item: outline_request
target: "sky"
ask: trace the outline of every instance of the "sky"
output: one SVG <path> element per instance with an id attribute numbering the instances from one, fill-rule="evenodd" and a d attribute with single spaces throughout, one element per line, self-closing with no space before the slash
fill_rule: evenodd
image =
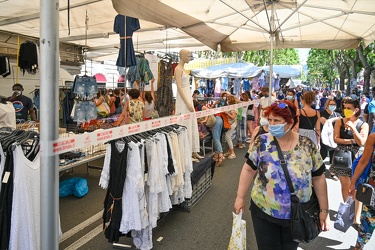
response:
<path id="1" fill-rule="evenodd" d="M 308 54 L 310 50 L 309 48 L 299 48 L 301 49 L 297 49 L 300 59 L 302 65 L 306 64 L 307 59 L 308 55 Z"/>

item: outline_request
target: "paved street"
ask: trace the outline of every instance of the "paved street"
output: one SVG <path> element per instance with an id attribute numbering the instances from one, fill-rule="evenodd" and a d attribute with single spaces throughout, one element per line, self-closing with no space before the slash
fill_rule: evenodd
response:
<path id="1" fill-rule="evenodd" d="M 225 160 L 221 166 L 215 169 L 212 187 L 205 195 L 193 208 L 189 213 L 174 209 L 158 222 L 158 227 L 153 230 L 154 250 L 176 250 L 201 249 L 206 250 L 227 249 L 231 231 L 233 205 L 236 193 L 239 176 L 244 160 L 245 149 L 236 149 L 237 158 L 232 160 Z M 91 169 L 87 175 L 85 166 L 76 167 L 73 172 L 65 173 L 61 179 L 77 176 L 87 178 L 89 183 L 89 193 L 84 197 L 80 199 L 73 197 L 60 198 L 60 211 L 63 234 L 63 240 L 60 245 L 60 249 L 113 249 L 112 244 L 108 243 L 102 233 L 101 217 L 105 191 L 100 189 L 98 185 L 100 171 Z M 321 249 L 352 249 L 355 244 L 357 234 L 353 227 L 344 234 L 334 229 L 332 221 L 330 231 L 322 233 L 313 243 L 300 245 L 300 249 L 310 250 Z M 339 182 L 327 179 L 328 184 L 331 220 L 334 220 L 341 198 Z M 245 211 L 244 218 L 248 223 L 247 232 L 247 239 L 248 249 L 257 249 L 249 212 Z M 375 249 L 375 242 L 373 238 L 365 249 Z M 128 238 L 122 237 L 119 243 L 126 244 L 130 243 Z M 99 166 L 103 162 L 99 160 L 94 164 Z"/>

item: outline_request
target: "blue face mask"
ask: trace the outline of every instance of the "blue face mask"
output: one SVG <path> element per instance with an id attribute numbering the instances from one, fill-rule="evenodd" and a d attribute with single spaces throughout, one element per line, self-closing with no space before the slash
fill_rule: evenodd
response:
<path id="1" fill-rule="evenodd" d="M 286 131 L 284 131 L 284 129 L 287 123 L 286 122 L 283 124 L 269 125 L 268 127 L 270 132 L 274 137 L 279 138 L 283 136 L 288 132 L 289 132 L 290 128 Z"/>
<path id="2" fill-rule="evenodd" d="M 292 100 L 293 98 L 293 96 L 287 95 L 286 98 L 288 100 Z"/>
<path id="3" fill-rule="evenodd" d="M 334 111 L 336 109 L 336 105 L 329 105 L 329 109 L 330 111 Z"/>

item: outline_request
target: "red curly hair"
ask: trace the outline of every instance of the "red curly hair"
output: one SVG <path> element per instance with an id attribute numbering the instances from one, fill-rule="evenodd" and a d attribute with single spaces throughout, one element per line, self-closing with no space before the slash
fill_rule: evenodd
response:
<path id="1" fill-rule="evenodd" d="M 272 115 L 281 117 L 288 123 L 292 123 L 293 120 L 293 128 L 298 121 L 298 118 L 296 112 L 297 111 L 296 107 L 293 102 L 292 102 L 288 100 L 283 100 L 281 101 L 277 101 L 273 103 L 264 110 L 264 116 L 267 117 L 272 114 Z M 279 105 L 283 103 L 287 106 L 283 107 L 279 107 L 283 105 Z"/>

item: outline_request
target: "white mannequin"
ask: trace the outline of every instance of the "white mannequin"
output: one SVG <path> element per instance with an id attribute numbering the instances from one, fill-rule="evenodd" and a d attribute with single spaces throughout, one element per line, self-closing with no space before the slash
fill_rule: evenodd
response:
<path id="1" fill-rule="evenodd" d="M 180 60 L 174 72 L 174 76 L 176 81 L 177 91 L 176 106 L 175 115 L 183 114 L 191 112 L 195 112 L 193 103 L 191 89 L 190 91 L 189 75 L 186 73 L 184 68 L 185 64 L 189 62 L 191 57 L 191 51 L 184 49 L 182 49 L 179 54 L 180 56 Z M 197 120 L 192 118 L 190 121 L 184 121 L 180 123 L 186 127 L 187 126 L 189 143 L 191 144 L 193 161 L 199 161 L 198 158 L 205 158 L 196 153 L 200 151 L 199 144 L 199 138 Z"/>
<path id="2" fill-rule="evenodd" d="M 179 52 L 180 58 L 180 60 L 178 64 L 175 69 L 174 73 L 175 81 L 176 79 L 177 90 L 180 96 L 183 100 L 187 107 L 190 112 L 195 112 L 193 104 L 188 98 L 182 90 L 182 75 L 185 70 L 184 69 L 184 65 L 189 62 L 191 57 L 191 53 L 189 50 L 183 49 Z M 176 114 L 178 114 L 177 111 L 176 109 Z"/>

